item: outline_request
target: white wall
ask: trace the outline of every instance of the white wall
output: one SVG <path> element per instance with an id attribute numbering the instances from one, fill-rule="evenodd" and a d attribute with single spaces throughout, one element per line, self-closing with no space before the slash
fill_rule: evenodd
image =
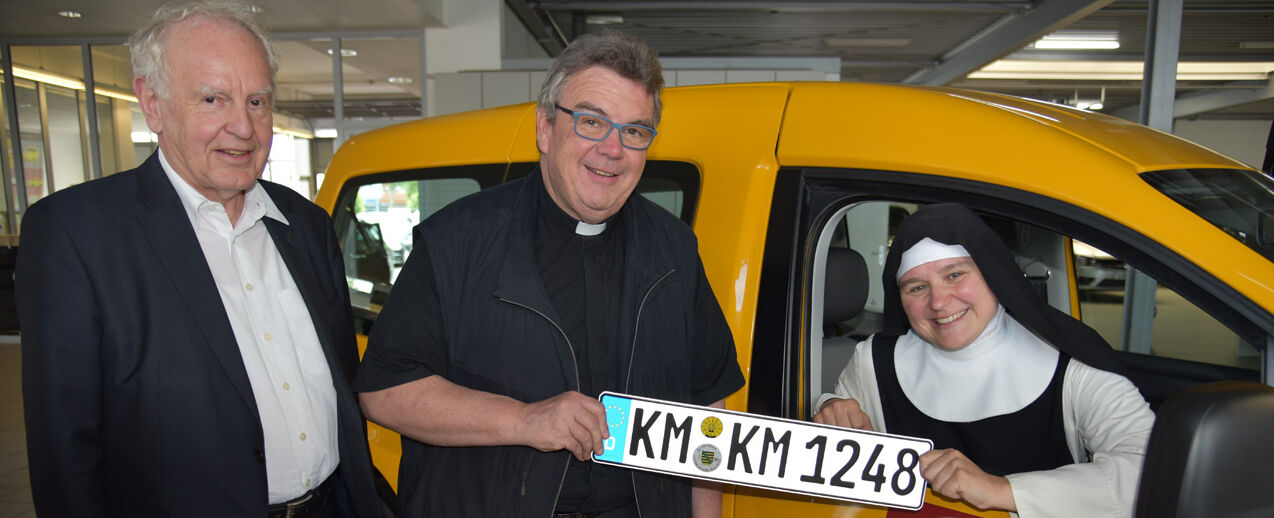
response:
<path id="1" fill-rule="evenodd" d="M 1199 120 L 1177 119 L 1174 124 L 1174 134 L 1240 161 L 1255 168 L 1260 168 L 1265 157 L 1267 140 L 1271 127 L 1271 120 Z"/>
<path id="2" fill-rule="evenodd" d="M 506 59 L 504 65 L 505 71 L 496 71 L 441 73 L 432 75 L 432 100 L 431 116 L 454 113 L 532 101 L 536 98 L 551 60 L 547 59 Z M 719 58 L 707 58 L 702 61 L 703 69 L 674 69 L 664 64 L 665 87 L 768 81 L 809 81 L 832 80 L 822 69 L 772 69 L 710 68 L 722 64 Z M 677 58 L 676 64 L 684 66 L 689 58 Z"/>

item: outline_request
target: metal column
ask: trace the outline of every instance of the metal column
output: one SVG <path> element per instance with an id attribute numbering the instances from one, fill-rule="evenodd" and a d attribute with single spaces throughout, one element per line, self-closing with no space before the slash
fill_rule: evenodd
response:
<path id="1" fill-rule="evenodd" d="M 91 48 L 88 43 L 83 43 L 81 47 L 85 88 L 85 94 L 88 124 L 89 156 L 91 179 L 97 179 L 103 177 L 100 147 L 100 136 L 93 70 Z"/>
<path id="2" fill-rule="evenodd" d="M 1173 106 L 1180 37 L 1182 22 L 1183 0 L 1152 0 L 1149 7 L 1146 54 L 1139 122 L 1166 133 L 1171 133 L 1173 122 Z M 1152 353 L 1151 347 L 1157 282 L 1147 275 L 1137 270 L 1130 270 L 1126 283 L 1121 342 L 1123 350 L 1148 354 Z"/>
<path id="3" fill-rule="evenodd" d="M 337 135 L 334 144 L 334 151 L 339 148 L 347 138 L 344 121 L 343 104 L 343 73 L 342 62 L 343 58 L 341 54 L 342 48 L 342 38 L 337 36 L 332 38 L 333 74 L 333 99 L 334 107 L 333 111 L 334 125 Z"/>

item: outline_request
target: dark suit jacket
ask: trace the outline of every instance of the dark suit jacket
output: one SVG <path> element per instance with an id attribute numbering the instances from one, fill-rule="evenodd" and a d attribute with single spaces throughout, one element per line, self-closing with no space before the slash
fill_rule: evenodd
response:
<path id="1" fill-rule="evenodd" d="M 22 331 L 22 375 L 32 493 L 39 516 L 190 516 L 229 517 L 264 516 L 268 501 L 262 428 L 249 380 L 226 312 L 189 219 L 156 154 L 138 168 L 60 191 L 31 206 L 25 215 L 16 274 L 16 296 Z M 376 516 L 377 505 L 362 414 L 349 385 L 358 361 L 341 255 L 327 214 L 285 187 L 262 181 L 263 186 L 290 224 L 266 218 L 267 227 L 308 307 L 331 371 L 337 396 L 341 478 L 357 516 Z"/>

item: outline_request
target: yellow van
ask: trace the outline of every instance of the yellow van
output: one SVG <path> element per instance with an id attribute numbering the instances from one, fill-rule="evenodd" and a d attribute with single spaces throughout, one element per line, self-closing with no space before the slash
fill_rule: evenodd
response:
<path id="1" fill-rule="evenodd" d="M 673 88 L 664 92 L 665 111 L 638 192 L 679 216 L 696 231 L 706 272 L 733 332 L 747 386 L 726 400 L 730 410 L 807 420 L 818 394 L 829 391 L 853 343 L 878 329 L 882 304 L 880 273 L 894 228 L 920 204 L 961 201 L 984 215 L 1013 248 L 1023 272 L 1050 303 L 1093 326 L 1120 351 L 1142 393 L 1155 405 L 1181 388 L 1217 380 L 1270 381 L 1274 329 L 1274 184 L 1259 171 L 1184 140 L 1112 117 L 1014 97 L 944 88 L 844 83 L 763 83 Z M 333 158 L 316 201 L 331 212 L 342 245 L 356 318 L 365 334 L 411 247 L 411 227 L 456 198 L 527 174 L 538 163 L 532 103 L 404 123 L 351 138 Z M 887 516 L 886 509 L 740 487 L 726 489 L 725 516 Z M 391 485 L 396 485 L 400 444 L 395 433 L 369 424 L 374 461 Z M 852 249 L 866 261 L 869 280 L 845 284 L 829 273 L 829 249 Z M 1112 287 L 1076 282 L 1098 252 L 1106 270 L 1128 274 Z M 943 516 L 995 516 L 928 494 L 925 501 Z M 845 297 L 863 300 L 844 310 Z"/>

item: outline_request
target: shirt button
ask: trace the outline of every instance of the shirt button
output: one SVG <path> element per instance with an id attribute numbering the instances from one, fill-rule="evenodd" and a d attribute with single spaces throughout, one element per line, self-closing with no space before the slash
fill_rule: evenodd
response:
<path id="1" fill-rule="evenodd" d="M 272 336 L 271 334 L 267 332 L 268 333 L 264 333 L 264 340 L 268 342 L 272 340 Z"/>
<path id="2" fill-rule="evenodd" d="M 290 384 L 286 382 L 285 381 L 282 385 L 282 387 L 285 391 L 290 390 Z"/>
<path id="3" fill-rule="evenodd" d="M 306 433 L 303 432 L 299 434 L 299 438 L 301 441 L 305 441 L 307 437 Z"/>
<path id="4" fill-rule="evenodd" d="M 253 291 L 253 286 L 251 283 L 247 283 L 245 286 L 246 291 Z"/>
<path id="5" fill-rule="evenodd" d="M 305 487 L 310 487 L 311 483 L 311 479 L 307 478 L 304 482 Z"/>

